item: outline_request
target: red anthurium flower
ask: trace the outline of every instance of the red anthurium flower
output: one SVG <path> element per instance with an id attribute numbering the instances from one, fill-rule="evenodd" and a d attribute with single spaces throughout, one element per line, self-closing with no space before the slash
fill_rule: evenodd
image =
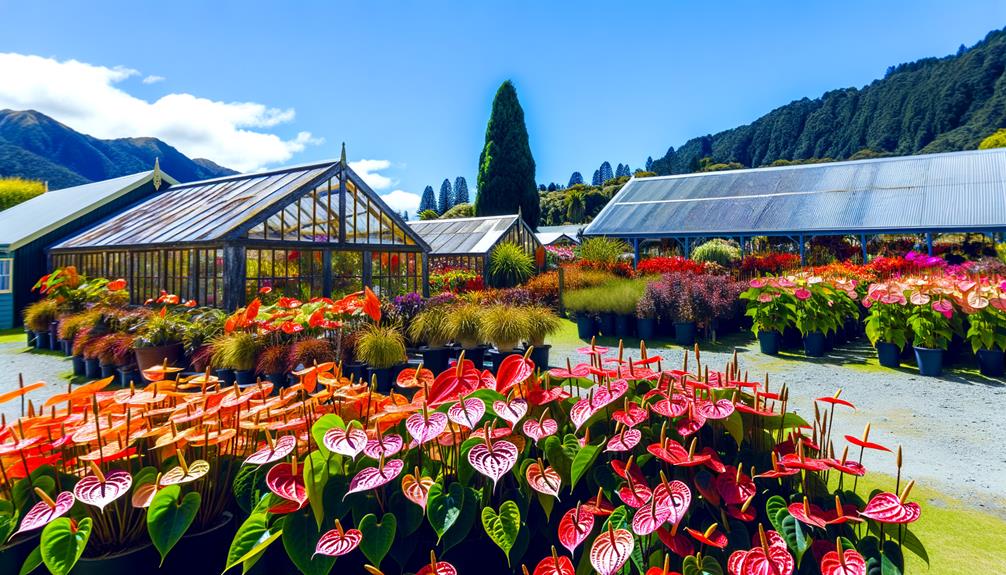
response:
<path id="1" fill-rule="evenodd" d="M 795 569 L 795 560 L 789 552 L 785 543 L 779 535 L 773 531 L 765 532 L 763 526 L 759 525 L 759 532 L 754 547 L 747 551 L 740 550 L 730 554 L 727 565 L 729 575 L 791 575 Z"/>
<path id="2" fill-rule="evenodd" d="M 307 500 L 307 494 L 302 471 L 297 465 L 296 456 L 291 463 L 278 463 L 271 468 L 266 476 L 266 483 L 271 492 L 282 498 L 302 506 Z"/>
<path id="3" fill-rule="evenodd" d="M 726 536 L 718 530 L 718 523 L 713 523 L 704 533 L 687 527 L 684 529 L 689 535 L 697 541 L 703 544 L 712 546 L 721 549 L 725 548 L 728 542 Z"/>
<path id="4" fill-rule="evenodd" d="M 591 563 L 599 575 L 612 575 L 620 570 L 628 560 L 635 546 L 635 539 L 630 531 L 623 529 L 615 529 L 609 524 L 608 531 L 600 534 L 596 537 L 590 551 L 589 556 Z"/>
<path id="5" fill-rule="evenodd" d="M 849 407 L 855 409 L 855 406 L 851 402 L 841 399 L 840 400 L 841 389 L 839 389 L 834 396 L 829 396 L 816 398 L 815 401 L 831 404 L 829 405 L 841 405 Z"/>
<path id="6" fill-rule="evenodd" d="M 556 551 L 554 545 L 552 548 L 552 555 L 543 559 L 534 569 L 533 575 L 575 575 L 575 568 L 570 558 L 565 556 L 559 556 Z"/>
<path id="7" fill-rule="evenodd" d="M 576 351 L 581 354 L 588 355 L 602 355 L 606 354 L 609 350 L 609 348 L 600 346 L 590 345 L 592 346 L 579 347 Z"/>
<path id="8" fill-rule="evenodd" d="M 757 489 L 752 479 L 746 475 L 738 468 L 728 465 L 722 473 L 716 477 L 715 486 L 722 498 L 724 502 L 730 505 L 741 505 L 756 493 Z"/>
<path id="9" fill-rule="evenodd" d="M 41 500 L 29 509 L 22 520 L 20 527 L 14 535 L 42 527 L 69 511 L 75 501 L 73 493 L 66 491 L 59 493 L 54 501 L 41 488 L 36 487 L 35 492 Z"/>
<path id="10" fill-rule="evenodd" d="M 539 406 L 548 404 L 557 401 L 562 401 L 572 396 L 565 388 L 559 386 L 553 387 L 550 389 L 543 389 L 538 385 L 533 383 L 528 385 L 527 394 L 527 399 L 532 405 Z"/>
<path id="11" fill-rule="evenodd" d="M 449 418 L 447 414 L 440 412 L 430 412 L 424 407 L 422 411 L 413 414 L 406 419 L 406 428 L 415 441 L 420 445 L 429 442 L 437 437 L 446 430 Z"/>
<path id="12" fill-rule="evenodd" d="M 515 426 L 526 414 L 528 409 L 528 405 L 526 401 L 522 399 L 515 399 L 508 402 L 499 401 L 499 400 L 493 402 L 493 411 L 501 418 L 508 422 L 511 426 Z"/>
<path id="13" fill-rule="evenodd" d="M 656 532 L 659 538 L 672 552 L 681 557 L 686 557 L 694 554 L 694 544 L 692 539 L 684 533 L 678 531 L 679 524 L 675 524 L 670 529 L 662 526 Z"/>
<path id="14" fill-rule="evenodd" d="M 457 569 L 450 563 L 442 561 L 437 561 L 435 554 L 431 549 L 430 557 L 431 561 L 417 572 L 416 575 L 458 575 Z"/>
<path id="15" fill-rule="evenodd" d="M 558 473 L 552 467 L 546 466 L 540 458 L 537 461 L 528 466 L 525 475 L 529 485 L 537 492 L 559 498 L 559 490 L 561 483 L 561 479 Z"/>
<path id="16" fill-rule="evenodd" d="M 465 396 L 479 388 L 482 382 L 481 374 L 470 360 L 463 360 L 454 366 L 438 375 L 429 389 L 427 400 L 429 404 L 435 406 L 445 403 L 455 401 L 461 397 Z"/>
<path id="17" fill-rule="evenodd" d="M 882 445 L 868 441 L 869 429 L 869 424 L 862 439 L 849 435 L 844 436 L 846 440 L 853 444 L 862 448 L 868 449 L 891 452 L 890 449 Z"/>
<path id="18" fill-rule="evenodd" d="M 732 414 L 735 410 L 734 403 L 729 399 L 724 398 L 715 401 L 701 400 L 696 402 L 695 407 L 696 412 L 707 419 L 724 419 Z"/>
<path id="19" fill-rule="evenodd" d="M 562 545 L 572 554 L 574 553 L 576 548 L 583 542 L 590 533 L 594 525 L 594 514 L 582 509 L 579 504 L 565 513 L 560 521 L 558 528 L 558 537 Z"/>
<path id="20" fill-rule="evenodd" d="M 366 432 L 361 428 L 351 425 L 346 429 L 335 427 L 330 429 L 323 435 L 323 444 L 332 452 L 355 459 L 356 456 L 363 451 L 367 443 L 368 439 Z"/>
<path id="21" fill-rule="evenodd" d="M 706 417 L 702 415 L 695 410 L 694 406 L 690 405 L 686 415 L 675 422 L 675 426 L 678 433 L 683 437 L 687 437 L 695 433 L 705 425 L 706 421 Z"/>
<path id="22" fill-rule="evenodd" d="M 614 510 L 613 505 L 605 499 L 601 488 L 599 487 L 597 495 L 587 500 L 581 504 L 580 509 L 598 516 L 609 516 Z"/>
<path id="23" fill-rule="evenodd" d="M 794 468 L 792 469 L 785 467 L 779 463 L 777 454 L 774 450 L 771 454 L 772 462 L 773 466 L 771 470 L 760 474 L 755 475 L 755 478 L 776 478 L 794 475 L 799 473 L 800 471 Z"/>
<path id="24" fill-rule="evenodd" d="M 843 550 L 842 545 L 841 538 L 836 538 L 836 550 L 827 552 L 822 558 L 820 565 L 822 575 L 866 575 L 867 569 L 866 562 L 862 556 L 854 549 Z"/>
<path id="25" fill-rule="evenodd" d="M 700 456 L 708 456 L 709 458 L 705 463 L 706 466 L 716 473 L 723 473 L 726 471 L 726 467 L 721 461 L 717 452 L 712 447 L 706 446 L 699 453 Z"/>
<path id="26" fill-rule="evenodd" d="M 108 283 L 106 287 L 109 291 L 117 291 L 125 289 L 127 287 L 127 283 L 125 279 L 119 278 Z"/>
<path id="27" fill-rule="evenodd" d="M 639 429 L 623 428 L 621 432 L 613 436 L 607 442 L 605 452 L 623 452 L 630 451 L 638 444 L 642 437 L 642 433 Z"/>
<path id="28" fill-rule="evenodd" d="M 459 401 L 450 407 L 447 414 L 449 419 L 457 425 L 470 429 L 476 428 L 479 424 L 486 412 L 485 405 L 482 401 L 476 398 L 467 398 Z"/>
<path id="29" fill-rule="evenodd" d="M 370 490 L 384 485 L 395 479 L 401 472 L 404 467 L 404 462 L 400 459 L 393 459 L 385 461 L 382 456 L 378 467 L 371 467 L 365 468 L 358 472 L 351 481 L 346 496 L 350 494 Z"/>
<path id="30" fill-rule="evenodd" d="M 567 366 L 565 369 L 561 368 L 553 368 L 548 371 L 551 377 L 559 379 L 568 379 L 573 378 L 584 379 L 590 376 L 590 364 L 578 364 L 574 367 L 572 367 L 567 360 Z"/>
<path id="31" fill-rule="evenodd" d="M 529 419 L 524 422 L 522 428 L 524 433 L 534 441 L 538 441 L 543 438 L 557 433 L 558 429 L 558 424 L 556 420 L 547 418 L 548 412 L 547 409 L 538 420 Z"/>
<path id="32" fill-rule="evenodd" d="M 356 529 L 344 530 L 339 520 L 335 519 L 336 528 L 323 534 L 317 543 L 315 553 L 328 556 L 340 556 L 348 553 L 357 548 L 363 538 L 362 532 Z"/>
<path id="33" fill-rule="evenodd" d="M 379 299 L 369 287 L 365 287 L 364 294 L 363 312 L 367 315 L 376 323 L 380 322 L 381 318 L 381 305 Z"/>
<path id="34" fill-rule="evenodd" d="M 278 461 L 284 458 L 292 452 L 296 445 L 296 437 L 292 435 L 285 435 L 273 441 L 270 435 L 267 434 L 268 444 L 263 448 L 249 456 L 244 462 L 246 464 L 261 465 Z"/>
<path id="35" fill-rule="evenodd" d="M 632 508 L 637 509 L 643 506 L 650 500 L 652 493 L 648 486 L 643 483 L 630 480 L 618 489 L 619 498 L 627 505 Z"/>
<path id="36" fill-rule="evenodd" d="M 406 498 L 422 508 L 425 509 L 427 503 L 429 490 L 434 483 L 433 478 L 422 476 L 417 466 L 413 474 L 404 474 L 401 485 L 402 491 Z"/>
<path id="37" fill-rule="evenodd" d="M 506 394 L 511 388 L 522 383 L 530 377 L 534 372 L 534 364 L 530 359 L 518 354 L 506 356 L 500 364 L 495 377 L 496 381 L 496 391 L 502 394 Z"/>
<path id="38" fill-rule="evenodd" d="M 105 475 L 92 460 L 91 464 L 92 474 L 81 479 L 74 487 L 73 494 L 77 499 L 86 504 L 98 507 L 103 510 L 105 506 L 117 499 L 128 491 L 132 484 L 132 477 L 128 471 L 112 471 Z"/>
<path id="39" fill-rule="evenodd" d="M 821 528 L 826 528 L 828 522 L 828 518 L 826 512 L 816 505 L 810 504 L 808 498 L 805 496 L 802 503 L 793 503 L 788 506 L 789 513 L 800 522 Z"/>
<path id="40" fill-rule="evenodd" d="M 518 449 L 514 444 L 504 440 L 494 442 L 489 438 L 490 434 L 488 432 L 484 442 L 478 443 L 471 447 L 468 453 L 468 461 L 476 471 L 492 479 L 494 489 L 500 478 L 512 469 L 516 463 L 518 456 Z"/>
<path id="41" fill-rule="evenodd" d="M 396 379 L 396 383 L 399 387 L 406 388 L 422 388 L 430 386 L 434 383 L 434 375 L 431 370 L 420 367 L 419 369 L 411 368 L 407 368 L 401 371 Z"/>
<path id="42" fill-rule="evenodd" d="M 907 484 L 900 497 L 892 493 L 879 493 L 870 500 L 865 509 L 860 512 L 860 516 L 875 520 L 881 523 L 903 524 L 916 521 L 921 516 L 921 509 L 917 503 L 906 503 L 907 496 L 914 485 L 914 480 Z"/>
<path id="43" fill-rule="evenodd" d="M 645 421 L 648 417 L 648 411 L 635 402 L 629 402 L 627 399 L 622 410 L 615 411 L 612 415 L 613 420 L 631 428 Z"/>

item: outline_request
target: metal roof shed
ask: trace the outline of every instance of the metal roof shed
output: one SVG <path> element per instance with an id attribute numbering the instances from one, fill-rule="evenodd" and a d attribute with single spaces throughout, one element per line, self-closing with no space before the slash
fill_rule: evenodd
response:
<path id="1" fill-rule="evenodd" d="M 55 246 L 51 251 L 54 266 L 75 264 L 84 274 L 128 278 L 133 301 L 143 301 L 163 289 L 206 305 L 237 308 L 268 287 L 281 294 L 302 299 L 357 291 L 366 285 L 385 295 L 426 290 L 428 246 L 348 165 L 343 159 L 252 174 L 236 175 L 180 185 L 135 206 Z"/>
<path id="2" fill-rule="evenodd" d="M 543 263 L 542 245 L 532 230 L 518 214 L 469 218 L 442 219 L 411 221 L 408 225 L 430 245 L 430 259 L 432 265 L 443 267 L 459 267 L 472 270 L 481 274 L 488 266 L 489 259 L 494 248 L 503 242 L 512 242 L 522 247 L 536 262 L 540 268 Z"/>
<path id="3" fill-rule="evenodd" d="M 541 243 L 546 246 L 557 245 L 568 245 L 580 243 L 579 236 L 585 226 L 581 224 L 576 224 L 572 225 L 548 226 L 539 227 L 536 236 Z"/>
<path id="4" fill-rule="evenodd" d="M 21 310 L 36 298 L 30 288 L 47 270 L 45 248 L 107 217 L 111 214 L 178 182 L 158 169 L 135 174 L 58 190 L 52 190 L 0 212 L 0 329 L 11 328 L 19 322 Z"/>
<path id="5" fill-rule="evenodd" d="M 637 245 L 645 239 L 674 238 L 686 245 L 694 238 L 722 237 L 781 236 L 797 238 L 825 235 L 866 235 L 900 233 L 925 233 L 974 232 L 1006 232 L 1006 149 L 995 149 L 873 159 L 631 179 L 612 199 L 585 230 L 585 235 L 623 237 Z"/>

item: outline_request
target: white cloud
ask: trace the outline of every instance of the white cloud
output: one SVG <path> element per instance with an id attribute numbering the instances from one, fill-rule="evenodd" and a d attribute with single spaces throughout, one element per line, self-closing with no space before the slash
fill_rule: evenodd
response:
<path id="1" fill-rule="evenodd" d="M 392 164 L 389 160 L 362 159 L 357 161 L 350 161 L 349 166 L 355 172 L 374 190 L 382 190 L 390 188 L 398 182 L 378 172 L 389 169 Z"/>
<path id="2" fill-rule="evenodd" d="M 420 200 L 420 196 L 416 194 L 404 191 L 404 190 L 397 189 L 389 193 L 381 196 L 382 200 L 390 207 L 397 212 L 407 211 L 412 219 L 416 218 Z"/>
<path id="3" fill-rule="evenodd" d="M 253 102 L 221 102 L 185 93 L 171 93 L 151 102 L 133 96 L 115 85 L 140 73 L 136 70 L 120 67 L 111 68 L 72 60 L 60 61 L 50 58 L 12 53 L 0 53 L 0 77 L 9 80 L 0 82 L 0 108 L 34 109 L 51 116 L 77 130 L 101 138 L 150 136 L 159 138 L 191 157 L 205 157 L 225 166 L 242 171 L 250 171 L 285 162 L 298 152 L 321 141 L 305 131 L 288 140 L 264 130 L 292 121 L 296 115 L 293 109 L 280 109 Z"/>
<path id="4" fill-rule="evenodd" d="M 152 84 L 160 82 L 163 82 L 166 78 L 162 76 L 154 75 L 149 75 L 142 79 L 142 84 Z"/>

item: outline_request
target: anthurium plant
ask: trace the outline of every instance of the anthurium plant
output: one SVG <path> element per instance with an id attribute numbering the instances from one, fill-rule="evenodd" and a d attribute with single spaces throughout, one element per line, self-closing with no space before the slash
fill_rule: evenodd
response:
<path id="1" fill-rule="evenodd" d="M 756 335 L 760 332 L 777 332 L 782 333 L 786 328 L 794 325 L 795 317 L 795 299 L 790 290 L 791 285 L 777 278 L 757 278 L 751 280 L 748 289 L 741 293 L 739 297 L 746 302 L 746 310 L 745 314 L 753 320 L 752 329 Z"/>
<path id="2" fill-rule="evenodd" d="M 884 282 L 870 285 L 869 290 L 861 302 L 869 310 L 865 325 L 865 332 L 870 341 L 874 345 L 881 342 L 894 344 L 901 348 L 906 345 L 909 338 L 907 297 L 905 297 L 903 288 L 897 283 Z"/>

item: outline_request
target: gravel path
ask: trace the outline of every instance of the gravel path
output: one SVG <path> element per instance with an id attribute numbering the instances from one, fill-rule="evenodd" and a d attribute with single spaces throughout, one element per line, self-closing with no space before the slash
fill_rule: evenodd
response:
<path id="1" fill-rule="evenodd" d="M 814 398 L 833 394 L 839 388 L 843 389 L 842 397 L 856 405 L 856 411 L 838 406 L 833 435 L 837 450 L 846 442 L 840 438 L 845 434 L 860 436 L 866 423 L 872 423 L 870 439 L 894 449 L 900 444 L 904 449 L 903 476 L 916 479 L 978 508 L 1006 516 L 1006 443 L 999 434 L 1006 429 L 1006 381 L 988 379 L 972 372 L 951 371 L 940 378 L 922 377 L 910 368 L 892 370 L 876 365 L 875 354 L 864 339 L 835 349 L 824 358 L 810 359 L 801 355 L 767 356 L 760 353 L 756 342 L 747 334 L 735 335 L 716 345 L 702 345 L 701 357 L 704 363 L 722 370 L 736 346 L 742 370 L 749 370 L 751 379 L 762 380 L 765 372 L 769 372 L 773 390 L 783 383 L 790 387 L 791 408 L 812 422 Z M 892 476 L 896 470 L 894 456 L 881 452 L 868 452 L 863 462 L 869 468 Z M 651 356 L 658 353 L 674 366 L 681 366 L 683 348 L 669 344 L 648 346 Z M 550 360 L 551 365 L 565 365 L 566 357 L 577 363 L 576 345 L 553 345 Z M 617 345 L 617 341 L 603 340 L 599 345 Z"/>
<path id="2" fill-rule="evenodd" d="M 940 378 L 921 377 L 911 369 L 892 370 L 879 367 L 866 341 L 845 345 L 822 358 L 811 359 L 796 355 L 773 357 L 762 355 L 750 336 L 735 334 L 715 345 L 702 345 L 702 361 L 721 370 L 736 347 L 742 370 L 748 370 L 759 381 L 767 371 L 775 389 L 784 383 L 790 387 L 792 408 L 809 420 L 813 418 L 813 399 L 843 389 L 842 397 L 856 404 L 857 410 L 838 408 L 833 436 L 839 438 L 845 434 L 860 436 L 866 423 L 872 423 L 871 439 L 893 448 L 900 443 L 904 448 L 904 475 L 953 495 L 974 506 L 1006 516 L 1006 443 L 998 434 L 1006 429 L 1006 382 L 985 378 L 970 372 L 953 371 Z M 38 404 L 51 394 L 65 391 L 66 377 L 71 368 L 69 360 L 53 354 L 26 351 L 22 343 L 0 343 L 0 393 L 15 389 L 21 372 L 27 384 L 41 379 L 50 385 L 27 396 Z M 896 471 L 893 455 L 871 451 L 864 461 L 868 468 L 892 475 Z M 575 348 L 583 344 L 570 342 L 553 345 L 550 358 L 552 365 L 564 365 L 567 357 L 579 362 Z M 670 366 L 681 365 L 683 348 L 669 344 L 650 344 L 649 353 L 662 355 Z M 19 400 L 0 405 L 0 410 L 9 420 L 21 413 Z M 617 341 L 601 340 L 598 345 L 617 345 Z"/>

